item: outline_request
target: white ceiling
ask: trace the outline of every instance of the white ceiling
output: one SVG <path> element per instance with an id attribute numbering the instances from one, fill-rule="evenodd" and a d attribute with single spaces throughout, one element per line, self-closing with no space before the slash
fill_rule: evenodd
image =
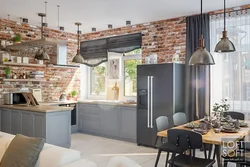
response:
<path id="1" fill-rule="evenodd" d="M 47 0 L 48 11 L 47 14 L 47 21 L 50 28 L 57 29 L 57 5 L 60 4 L 60 25 L 65 26 L 65 31 L 72 32 L 76 32 L 75 22 L 81 22 L 84 24 L 81 28 L 82 32 L 86 33 L 90 32 L 92 27 L 96 27 L 98 31 L 107 29 L 107 24 L 113 24 L 113 28 L 125 26 L 125 20 L 131 20 L 132 24 L 142 23 L 159 20 L 200 13 L 200 0 L 128 0 Z M 7 18 L 7 14 L 10 14 L 10 19 L 18 21 L 20 17 L 28 18 L 30 23 L 34 25 L 40 25 L 40 19 L 37 15 L 37 13 L 45 11 L 45 7 L 44 0 L 0 0 L 0 18 Z M 204 12 L 212 11 L 223 8 L 223 0 L 204 0 L 203 6 Z M 250 0 L 227 0 L 227 7 L 233 7 L 250 4 Z"/>

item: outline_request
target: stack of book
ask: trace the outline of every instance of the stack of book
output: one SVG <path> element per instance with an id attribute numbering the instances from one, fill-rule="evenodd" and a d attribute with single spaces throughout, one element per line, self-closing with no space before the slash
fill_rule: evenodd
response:
<path id="1" fill-rule="evenodd" d="M 31 72 L 30 74 L 30 78 L 35 79 L 44 79 L 44 72 L 42 71 L 37 71 L 35 72 Z"/>

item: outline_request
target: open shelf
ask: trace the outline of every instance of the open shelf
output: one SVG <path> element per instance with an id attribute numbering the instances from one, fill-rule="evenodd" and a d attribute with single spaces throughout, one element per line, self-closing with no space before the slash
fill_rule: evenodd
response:
<path id="1" fill-rule="evenodd" d="M 2 81 L 7 82 L 46 82 L 46 80 L 44 79 L 15 79 L 1 78 Z"/>
<path id="2" fill-rule="evenodd" d="M 24 66 L 39 67 L 46 67 L 46 65 L 44 64 L 38 64 L 24 63 L 20 63 L 8 62 L 4 62 L 1 64 L 5 65 L 18 66 Z"/>

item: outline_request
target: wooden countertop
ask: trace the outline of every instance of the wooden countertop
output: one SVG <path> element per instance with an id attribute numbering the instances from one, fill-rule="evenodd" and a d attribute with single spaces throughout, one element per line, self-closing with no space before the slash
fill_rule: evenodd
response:
<path id="1" fill-rule="evenodd" d="M 206 135 L 202 135 L 202 137 L 203 143 L 219 145 L 223 144 L 222 143 L 222 139 L 229 138 L 234 138 L 235 140 L 236 141 L 243 138 L 245 136 L 249 134 L 250 132 L 250 121 L 244 121 L 249 124 L 248 125 L 249 127 L 242 127 L 238 133 L 223 133 L 225 132 L 215 133 L 213 129 L 211 129 Z M 167 137 L 167 130 L 156 133 L 158 134 L 156 135 L 162 137 Z M 185 126 L 183 125 L 177 127 L 173 127 L 179 129 L 191 130 L 191 129 L 183 127 Z M 193 122 L 197 123 L 200 121 L 195 121 Z"/>
<path id="2" fill-rule="evenodd" d="M 30 106 L 24 105 L 0 105 L 0 109 L 3 108 L 12 109 L 19 110 L 23 110 L 37 112 L 54 112 L 67 111 L 71 110 L 70 111 L 74 108 L 70 107 L 55 106 L 45 105 Z"/>

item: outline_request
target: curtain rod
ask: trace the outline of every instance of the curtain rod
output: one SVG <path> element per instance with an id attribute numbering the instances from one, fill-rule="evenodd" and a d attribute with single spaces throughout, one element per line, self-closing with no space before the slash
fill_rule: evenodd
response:
<path id="1" fill-rule="evenodd" d="M 239 12 L 241 11 L 248 10 L 250 9 L 250 8 L 243 8 L 245 9 L 240 9 L 236 10 L 226 11 L 225 13 Z M 221 11 L 223 12 L 211 14 L 211 16 L 216 15 L 223 14 L 225 12 Z M 212 12 L 207 12 L 210 13 L 214 13 Z"/>

